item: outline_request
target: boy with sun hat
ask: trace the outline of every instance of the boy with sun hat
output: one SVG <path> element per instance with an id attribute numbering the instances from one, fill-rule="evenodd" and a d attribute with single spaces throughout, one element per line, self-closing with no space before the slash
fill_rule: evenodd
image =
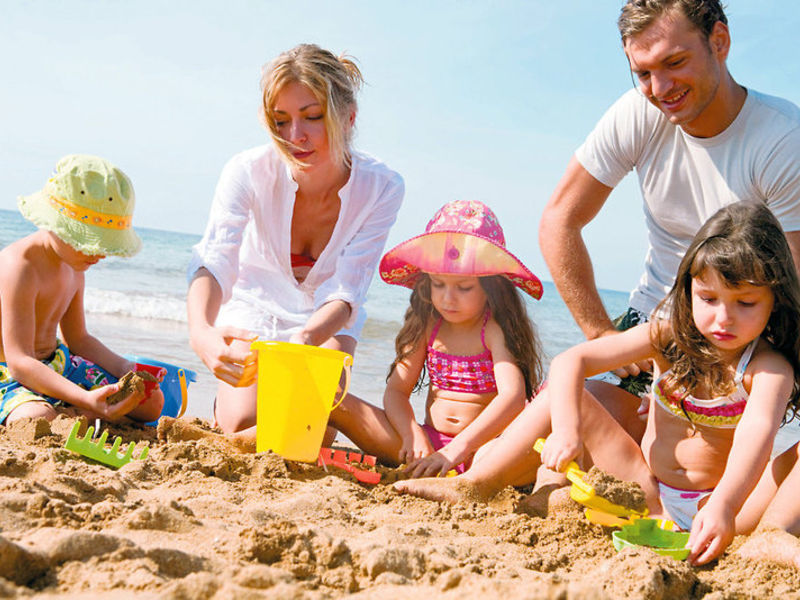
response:
<path id="1" fill-rule="evenodd" d="M 137 368 L 135 364 L 110 350 L 86 330 L 83 301 L 85 285 L 84 272 L 108 255 L 131 256 L 140 250 L 141 242 L 131 225 L 135 194 L 129 178 L 119 169 L 104 159 L 87 155 L 69 155 L 59 161 L 53 174 L 41 191 L 17 199 L 22 215 L 40 229 L 0 250 L 0 424 L 26 417 L 54 418 L 59 410 L 68 405 L 81 414 L 113 420 L 126 416 L 145 422 L 159 418 L 164 396 L 157 385 L 149 395 L 135 391 L 118 401 L 106 400 L 119 390 L 118 377 Z M 57 337 L 59 327 L 64 341 Z"/>

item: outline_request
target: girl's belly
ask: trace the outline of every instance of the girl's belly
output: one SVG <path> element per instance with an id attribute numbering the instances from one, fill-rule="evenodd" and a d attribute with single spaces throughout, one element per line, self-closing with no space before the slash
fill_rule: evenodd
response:
<path id="1" fill-rule="evenodd" d="M 717 485 L 722 476 L 730 450 L 734 433 L 734 429 L 715 429 L 698 425 L 694 431 L 690 423 L 668 413 L 659 407 L 651 405 L 647 428 L 642 440 L 641 446 L 644 457 L 656 478 L 670 486 L 688 489 L 710 489 Z"/>
<path id="2" fill-rule="evenodd" d="M 476 394 L 445 391 L 431 388 L 426 407 L 426 422 L 432 426 L 438 431 L 447 435 L 455 436 L 472 423 L 493 398 L 495 394 Z"/>

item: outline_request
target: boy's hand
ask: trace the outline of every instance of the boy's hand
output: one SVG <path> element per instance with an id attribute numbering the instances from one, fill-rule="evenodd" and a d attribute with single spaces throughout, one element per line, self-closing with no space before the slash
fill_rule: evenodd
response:
<path id="1" fill-rule="evenodd" d="M 91 390 L 86 392 L 90 410 L 97 414 L 101 418 L 112 422 L 118 420 L 136 408 L 144 398 L 144 394 L 133 392 L 115 404 L 108 404 L 107 398 L 117 392 L 120 388 L 119 383 L 114 383 Z"/>
<path id="2" fill-rule="evenodd" d="M 542 464 L 547 468 L 558 472 L 562 472 L 567 469 L 568 464 L 578 456 L 582 448 L 582 441 L 579 434 L 572 434 L 554 431 L 547 438 L 541 453 Z"/>

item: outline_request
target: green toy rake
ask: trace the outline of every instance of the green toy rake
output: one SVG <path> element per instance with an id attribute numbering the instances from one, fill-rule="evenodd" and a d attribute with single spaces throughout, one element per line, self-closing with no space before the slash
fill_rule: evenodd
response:
<path id="1" fill-rule="evenodd" d="M 119 436 L 115 438 L 111 448 L 106 450 L 105 445 L 108 435 L 108 430 L 104 431 L 96 442 L 91 441 L 95 430 L 93 426 L 89 426 L 83 439 L 78 437 L 78 432 L 80 428 L 80 421 L 76 421 L 69 434 L 65 444 L 65 448 L 112 467 L 119 468 L 134 459 L 133 454 L 135 446 L 135 442 L 130 442 L 124 454 L 119 452 L 122 440 Z M 148 455 L 149 447 L 145 446 L 135 459 L 144 460 Z"/>

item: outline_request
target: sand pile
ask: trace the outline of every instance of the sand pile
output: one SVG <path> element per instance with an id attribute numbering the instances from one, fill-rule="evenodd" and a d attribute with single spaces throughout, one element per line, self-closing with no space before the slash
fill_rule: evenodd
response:
<path id="1" fill-rule="evenodd" d="M 242 455 L 209 440 L 158 442 L 155 431 L 125 425 L 110 430 L 127 441 L 149 441 L 151 455 L 114 471 L 62 448 L 72 420 L 60 418 L 52 423 L 29 421 L 0 430 L 0 597 L 143 598 L 332 598 L 350 595 L 355 598 L 528 598 L 665 598 L 798 597 L 800 572 L 775 565 L 749 562 L 732 554 L 701 570 L 638 548 L 615 553 L 608 529 L 588 523 L 572 503 L 542 519 L 513 511 L 520 494 L 511 489 L 491 505 L 473 504 L 445 505 L 395 494 L 388 485 L 364 486 L 343 470 L 286 462 L 274 454 Z M 396 479 L 397 473 L 384 469 L 385 479 Z"/>

